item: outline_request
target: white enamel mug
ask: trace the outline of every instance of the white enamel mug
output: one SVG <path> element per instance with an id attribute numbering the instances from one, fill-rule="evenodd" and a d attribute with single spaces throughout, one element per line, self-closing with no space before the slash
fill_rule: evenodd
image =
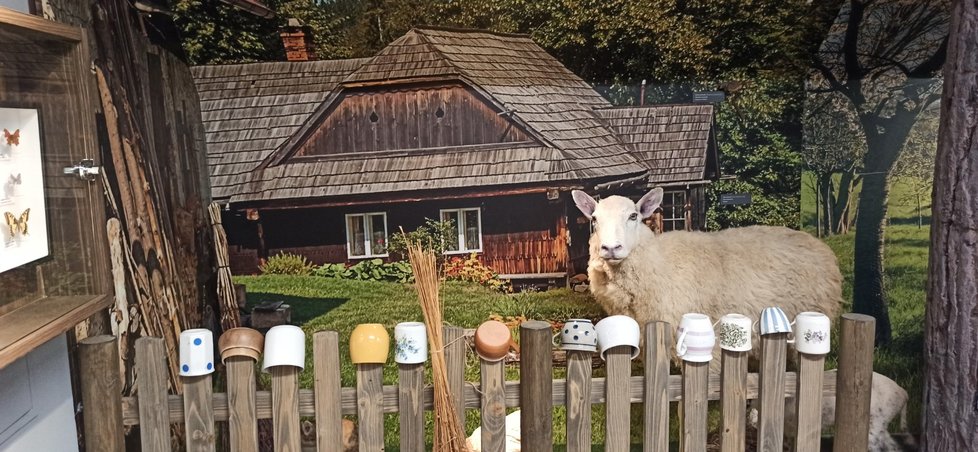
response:
<path id="1" fill-rule="evenodd" d="M 831 322 L 827 315 L 817 312 L 802 312 L 797 315 L 795 319 L 794 334 L 794 345 L 798 352 L 809 354 L 827 354 L 830 350 L 830 340 Z"/>
<path id="2" fill-rule="evenodd" d="M 269 329 L 265 336 L 263 370 L 268 371 L 270 367 L 284 365 L 297 367 L 303 369 L 305 362 L 305 334 L 301 328 L 291 325 L 278 325 Z"/>
<path id="3" fill-rule="evenodd" d="M 626 345 L 631 347 L 632 351 L 631 355 L 631 359 L 637 358 L 639 351 L 639 344 L 641 336 L 640 328 L 636 320 L 630 317 L 622 315 L 613 315 L 600 320 L 595 326 L 595 331 L 598 337 L 597 340 L 601 358 L 605 360 L 605 354 L 607 350 L 616 346 Z"/>
<path id="4" fill-rule="evenodd" d="M 677 353 L 683 360 L 693 362 L 708 362 L 712 360 L 716 337 L 713 327 L 713 323 L 707 315 L 698 313 L 688 313 L 683 315 L 678 330 Z"/>
<path id="5" fill-rule="evenodd" d="M 179 375 L 184 376 L 197 376 L 211 374 L 214 370 L 214 350 L 213 335 L 211 331 L 207 329 L 199 328 L 201 329 L 189 329 L 181 332 L 179 338 L 179 360 L 180 364 Z"/>
<path id="6" fill-rule="evenodd" d="M 562 329 L 553 337 L 554 344 L 563 350 L 574 350 L 596 352 L 598 343 L 595 328 L 591 321 L 587 319 L 569 319 L 564 325 Z M 558 337 L 560 338 L 559 344 L 556 342 Z"/>
<path id="7" fill-rule="evenodd" d="M 427 333 L 425 324 L 421 322 L 403 322 L 395 325 L 394 332 L 394 337 L 395 341 L 394 352 L 395 362 L 403 364 L 415 364 L 424 363 L 427 359 L 428 352 Z"/>
<path id="8" fill-rule="evenodd" d="M 721 348 L 725 350 L 743 352 L 752 350 L 752 321 L 749 317 L 740 314 L 732 313 L 723 316 L 717 323 L 718 326 L 716 332 Z"/>

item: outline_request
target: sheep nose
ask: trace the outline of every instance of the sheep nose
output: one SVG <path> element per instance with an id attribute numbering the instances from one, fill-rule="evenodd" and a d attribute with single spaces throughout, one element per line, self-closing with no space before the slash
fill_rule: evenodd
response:
<path id="1" fill-rule="evenodd" d="M 615 252 L 619 251 L 624 247 L 620 244 L 613 246 L 603 245 L 601 246 L 601 250 L 605 252 Z"/>

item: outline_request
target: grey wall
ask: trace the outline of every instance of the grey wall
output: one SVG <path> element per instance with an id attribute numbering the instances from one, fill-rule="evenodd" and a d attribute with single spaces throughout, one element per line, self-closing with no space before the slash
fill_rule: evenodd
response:
<path id="1" fill-rule="evenodd" d="M 0 0 L 0 7 L 4 7 L 26 13 L 30 13 L 29 4 L 29 0 Z"/>
<path id="2" fill-rule="evenodd" d="M 78 452 L 76 430 L 71 389 L 66 338 L 62 335 L 42 345 L 23 358 L 0 370 L 0 406 L 3 413 L 0 417 L 0 452 L 38 452 L 43 451 Z"/>

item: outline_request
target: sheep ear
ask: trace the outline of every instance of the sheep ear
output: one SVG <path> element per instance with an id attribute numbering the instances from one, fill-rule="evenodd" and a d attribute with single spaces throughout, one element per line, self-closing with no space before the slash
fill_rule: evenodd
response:
<path id="1" fill-rule="evenodd" d="M 590 196 L 584 192 L 579 190 L 572 190 L 572 196 L 577 207 L 588 219 L 591 219 L 596 207 L 596 201 Z"/>
<path id="2" fill-rule="evenodd" d="M 637 204 L 639 210 L 643 218 L 647 218 L 651 216 L 656 209 L 660 206 L 663 198 L 663 189 L 658 187 L 653 189 L 642 197 Z"/>

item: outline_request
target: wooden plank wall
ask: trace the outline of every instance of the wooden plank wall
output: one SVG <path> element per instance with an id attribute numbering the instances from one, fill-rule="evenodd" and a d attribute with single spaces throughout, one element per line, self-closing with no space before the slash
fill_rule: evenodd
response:
<path id="1" fill-rule="evenodd" d="M 440 86 L 416 86 L 393 89 L 345 92 L 338 104 L 295 154 L 298 156 L 309 156 L 361 152 L 527 141 L 528 135 L 501 116 L 470 89 L 457 83 L 451 83 Z"/>

